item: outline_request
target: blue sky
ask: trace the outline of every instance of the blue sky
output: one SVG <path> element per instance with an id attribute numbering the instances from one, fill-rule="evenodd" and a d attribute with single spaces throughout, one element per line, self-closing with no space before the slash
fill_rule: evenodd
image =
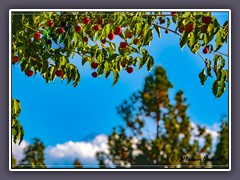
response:
<path id="1" fill-rule="evenodd" d="M 149 74 L 145 67 L 140 70 L 135 69 L 133 73 L 129 74 L 124 71 L 120 72 L 120 79 L 116 85 L 112 87 L 113 79 L 111 75 L 107 80 L 102 77 L 93 79 L 91 75 L 92 71 L 87 64 L 83 69 L 81 66 L 81 57 L 76 57 L 71 61 L 80 67 L 81 80 L 77 88 L 66 84 L 66 82 L 61 83 L 57 78 L 54 83 L 51 82 L 47 84 L 39 74 L 34 77 L 28 77 L 20 71 L 19 65 L 12 66 L 12 97 L 21 100 L 22 111 L 19 118 L 24 128 L 25 132 L 24 140 L 31 143 L 31 139 L 35 137 L 40 138 L 46 146 L 53 146 L 70 141 L 79 141 L 91 134 L 108 134 L 112 132 L 112 128 L 123 123 L 116 113 L 116 106 L 118 106 L 134 92 L 142 88 L 144 81 L 144 77 Z M 204 125 L 211 126 L 215 123 L 219 123 L 223 114 L 228 115 L 228 87 L 224 94 L 216 100 L 212 93 L 212 79 L 208 79 L 205 85 L 202 88 L 198 75 L 204 67 L 204 63 L 200 57 L 190 52 L 186 46 L 182 51 L 179 45 L 179 37 L 171 33 L 166 35 L 162 29 L 162 38 L 158 39 L 155 33 L 153 41 L 148 49 L 150 54 L 154 57 L 155 62 L 155 66 L 162 65 L 166 70 L 169 79 L 175 87 L 170 92 L 170 97 L 173 98 L 176 91 L 182 89 L 187 98 L 187 102 L 190 103 L 188 114 L 193 122 Z M 216 15 L 221 25 L 228 19 L 227 13 L 217 12 Z M 221 52 L 227 53 L 228 49 L 225 45 L 221 50 Z"/>

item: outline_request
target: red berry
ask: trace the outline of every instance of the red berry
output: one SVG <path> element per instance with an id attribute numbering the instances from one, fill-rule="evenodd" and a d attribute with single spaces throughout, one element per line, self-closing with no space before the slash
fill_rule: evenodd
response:
<path id="1" fill-rule="evenodd" d="M 61 22 L 61 27 L 66 27 L 67 23 L 66 25 L 66 22 Z"/>
<path id="2" fill-rule="evenodd" d="M 115 36 L 116 35 L 120 35 L 122 33 L 122 29 L 119 25 L 114 31 Z"/>
<path id="3" fill-rule="evenodd" d="M 84 37 L 83 40 L 84 42 L 88 42 L 88 38 L 86 37 Z"/>
<path id="4" fill-rule="evenodd" d="M 207 25 L 211 23 L 211 19 L 213 18 L 210 17 L 204 17 L 202 21 L 203 23 L 207 24 Z"/>
<path id="5" fill-rule="evenodd" d="M 49 38 L 47 41 L 47 44 L 52 45 L 52 42 Z"/>
<path id="6" fill-rule="evenodd" d="M 171 15 L 176 16 L 177 14 L 177 12 L 171 12 Z"/>
<path id="7" fill-rule="evenodd" d="M 46 23 L 47 26 L 49 27 L 53 27 L 54 23 L 53 20 L 48 20 Z"/>
<path id="8" fill-rule="evenodd" d="M 203 53 L 206 54 L 207 54 L 209 50 L 206 46 L 203 50 Z"/>
<path id="9" fill-rule="evenodd" d="M 94 69 L 96 69 L 98 67 L 98 63 L 94 61 L 94 62 L 91 63 L 91 67 Z"/>
<path id="10" fill-rule="evenodd" d="M 102 42 L 100 43 L 105 44 L 106 43 L 106 39 L 104 39 L 100 41 Z"/>
<path id="11" fill-rule="evenodd" d="M 58 32 L 61 34 L 62 34 L 66 31 L 62 28 L 59 28 Z"/>
<path id="12" fill-rule="evenodd" d="M 86 17 L 83 18 L 83 23 L 85 24 L 89 24 L 90 22 L 90 18 Z"/>
<path id="13" fill-rule="evenodd" d="M 133 42 L 136 46 L 137 45 L 139 41 L 139 39 L 134 39 Z"/>
<path id="14" fill-rule="evenodd" d="M 112 32 L 108 34 L 108 38 L 111 40 L 115 39 L 114 38 L 114 32 L 113 34 Z"/>
<path id="15" fill-rule="evenodd" d="M 80 32 L 82 28 L 79 26 L 75 26 L 75 30 L 78 34 Z"/>
<path id="16" fill-rule="evenodd" d="M 30 77 L 33 75 L 33 71 L 31 70 L 27 70 L 26 73 L 27 76 Z"/>
<path id="17" fill-rule="evenodd" d="M 39 40 L 41 36 L 42 35 L 38 32 L 37 31 L 34 35 L 34 38 L 37 40 Z"/>
<path id="18" fill-rule="evenodd" d="M 12 63 L 14 64 L 20 60 L 21 59 L 17 56 L 13 56 L 12 59 Z"/>
<path id="19" fill-rule="evenodd" d="M 97 31 L 101 29 L 100 25 L 96 25 L 92 28 Z"/>
<path id="20" fill-rule="evenodd" d="M 62 77 L 63 73 L 63 71 L 61 70 L 57 70 L 55 74 L 57 75 L 55 76 Z"/>
<path id="21" fill-rule="evenodd" d="M 130 75 L 133 71 L 133 68 L 131 67 L 127 67 L 126 70 Z"/>
<path id="22" fill-rule="evenodd" d="M 92 77 L 96 78 L 97 76 L 97 72 L 93 72 L 92 75 Z"/>
<path id="23" fill-rule="evenodd" d="M 160 22 L 162 24 L 166 23 L 165 22 L 165 19 L 161 19 Z"/>
<path id="24" fill-rule="evenodd" d="M 189 33 L 193 31 L 194 29 L 194 25 L 190 23 L 188 24 L 186 24 L 184 28 L 187 33 Z"/>
<path id="25" fill-rule="evenodd" d="M 120 44 L 120 48 L 125 49 L 127 47 L 127 43 L 125 42 L 121 42 Z"/>
<path id="26" fill-rule="evenodd" d="M 99 18 L 97 21 L 97 24 L 101 25 L 102 23 L 103 25 L 103 20 Z"/>
<path id="27" fill-rule="evenodd" d="M 183 33 L 184 31 L 184 27 L 180 27 L 179 30 L 180 33 Z"/>

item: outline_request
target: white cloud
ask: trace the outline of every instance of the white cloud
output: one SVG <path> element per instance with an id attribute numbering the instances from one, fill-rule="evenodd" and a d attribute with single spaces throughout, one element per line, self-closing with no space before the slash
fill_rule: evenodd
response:
<path id="1" fill-rule="evenodd" d="M 96 159 L 96 153 L 100 151 L 102 151 L 106 153 L 108 152 L 108 147 L 107 143 L 108 139 L 107 136 L 102 134 L 95 137 L 92 141 L 86 142 L 85 141 L 77 142 L 69 141 L 63 144 L 57 144 L 57 145 L 52 147 L 52 146 L 47 147 L 45 151 L 46 156 L 46 160 L 45 162 L 48 167 L 55 167 L 59 166 L 64 165 L 64 168 L 71 167 L 73 163 L 76 158 L 86 167 L 97 167 L 98 163 Z"/>
<path id="2" fill-rule="evenodd" d="M 24 139 L 19 146 L 17 142 L 16 144 L 12 142 L 12 153 L 17 162 L 18 164 L 22 158 L 23 159 L 24 156 L 23 153 L 25 147 L 29 145 L 28 144 Z"/>
<path id="3" fill-rule="evenodd" d="M 206 126 L 206 133 L 210 133 L 210 134 L 212 138 L 213 147 L 215 147 L 212 149 L 215 149 L 216 146 L 218 141 L 219 136 L 218 132 L 220 129 L 220 123 L 215 123 L 211 126 Z M 196 134 L 195 135 L 199 133 L 198 130 L 197 125 L 195 123 L 191 122 L 191 125 L 193 128 L 192 134 Z M 199 138 L 200 145 L 201 144 L 202 144 L 206 141 L 202 138 Z M 193 141 L 193 138 L 192 139 Z"/>
<path id="4" fill-rule="evenodd" d="M 60 167 L 67 168 L 72 168 L 73 163 L 76 158 L 86 167 L 92 167 L 90 168 L 98 167 L 98 163 L 96 159 L 96 153 L 100 151 L 108 153 L 108 138 L 105 134 L 101 134 L 96 136 L 93 140 L 89 141 L 83 141 L 77 142 L 69 141 L 63 144 L 58 144 L 55 146 L 50 146 L 46 147 L 45 152 L 45 163 L 49 168 L 52 167 L 56 168 Z M 20 146 L 13 143 L 12 150 L 14 156 L 18 163 L 24 156 L 23 151 L 24 149 L 29 143 L 23 140 Z M 207 127 L 207 132 L 211 134 L 213 138 L 213 144 L 216 145 L 219 136 L 217 131 L 220 129 L 220 124 L 214 124 L 210 127 Z M 134 156 L 143 153 L 140 151 L 136 150 L 136 145 L 139 140 L 135 138 L 132 139 L 134 151 Z M 192 127 L 194 128 L 193 133 L 194 134 L 198 133 L 197 127 L 195 123 L 191 123 Z M 204 139 L 199 139 L 200 143 L 204 143 Z M 112 162 L 108 162 L 110 166 Z"/>

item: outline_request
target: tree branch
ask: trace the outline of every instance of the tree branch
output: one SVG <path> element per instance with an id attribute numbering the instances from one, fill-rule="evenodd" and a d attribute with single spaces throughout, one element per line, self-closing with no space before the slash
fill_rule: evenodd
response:
<path id="1" fill-rule="evenodd" d="M 205 58 L 198 52 L 196 53 L 202 58 L 205 63 L 207 62 Z"/>
<path id="2" fill-rule="evenodd" d="M 216 53 L 212 52 L 212 54 L 216 55 L 214 54 L 218 53 L 227 57 L 230 57 L 226 54 L 218 51 Z"/>
<path id="3" fill-rule="evenodd" d="M 179 34 L 179 33 L 175 31 L 164 27 L 156 24 L 153 24 L 153 25 L 161 28 L 169 31 L 179 36 L 181 36 L 181 34 Z"/>

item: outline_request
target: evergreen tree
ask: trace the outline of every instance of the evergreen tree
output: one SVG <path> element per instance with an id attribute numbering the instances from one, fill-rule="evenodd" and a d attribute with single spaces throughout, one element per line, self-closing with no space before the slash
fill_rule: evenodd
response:
<path id="1" fill-rule="evenodd" d="M 214 156 L 213 161 L 214 168 L 228 168 L 229 164 L 229 139 L 228 132 L 229 134 L 228 124 L 224 118 L 222 121 L 221 130 L 219 134 L 220 135 L 219 142 L 217 145 L 216 151 Z"/>
<path id="2" fill-rule="evenodd" d="M 21 160 L 21 162 L 19 166 L 19 168 L 46 168 L 44 161 L 45 160 L 44 153 L 45 146 L 44 145 L 38 138 L 34 138 L 33 140 L 33 144 L 28 146 L 24 149 L 24 153 L 25 157 Z"/>
<path id="3" fill-rule="evenodd" d="M 14 156 L 13 155 L 12 153 L 11 160 L 11 164 L 12 168 L 15 168 L 16 166 L 16 160 Z"/>
<path id="4" fill-rule="evenodd" d="M 102 152 L 97 154 L 97 158 L 99 161 L 99 165 L 106 166 L 105 160 L 115 163 L 113 164 L 118 168 L 173 168 L 200 168 L 207 167 L 206 165 L 211 162 L 202 161 L 205 154 L 210 154 L 212 146 L 212 138 L 210 134 L 206 132 L 206 128 L 204 127 L 197 126 L 198 132 L 194 134 L 190 119 L 187 114 L 187 110 L 189 106 L 186 102 L 186 98 L 181 90 L 176 93 L 174 103 L 170 103 L 169 90 L 173 86 L 167 77 L 166 72 L 162 67 L 157 67 L 152 75 L 146 77 L 144 86 L 142 90 L 132 95 L 128 101 L 124 101 L 121 105 L 117 107 L 117 112 L 125 122 L 125 126 L 120 126 L 119 131 L 115 128 L 108 138 L 109 154 L 106 154 Z M 154 123 L 154 129 L 149 130 L 147 126 L 151 124 L 151 122 Z M 204 138 L 204 143 L 201 145 L 199 139 Z"/>
<path id="5" fill-rule="evenodd" d="M 79 159 L 75 159 L 74 164 L 73 162 L 74 168 L 79 169 L 83 168 L 82 164 L 77 160 Z"/>

